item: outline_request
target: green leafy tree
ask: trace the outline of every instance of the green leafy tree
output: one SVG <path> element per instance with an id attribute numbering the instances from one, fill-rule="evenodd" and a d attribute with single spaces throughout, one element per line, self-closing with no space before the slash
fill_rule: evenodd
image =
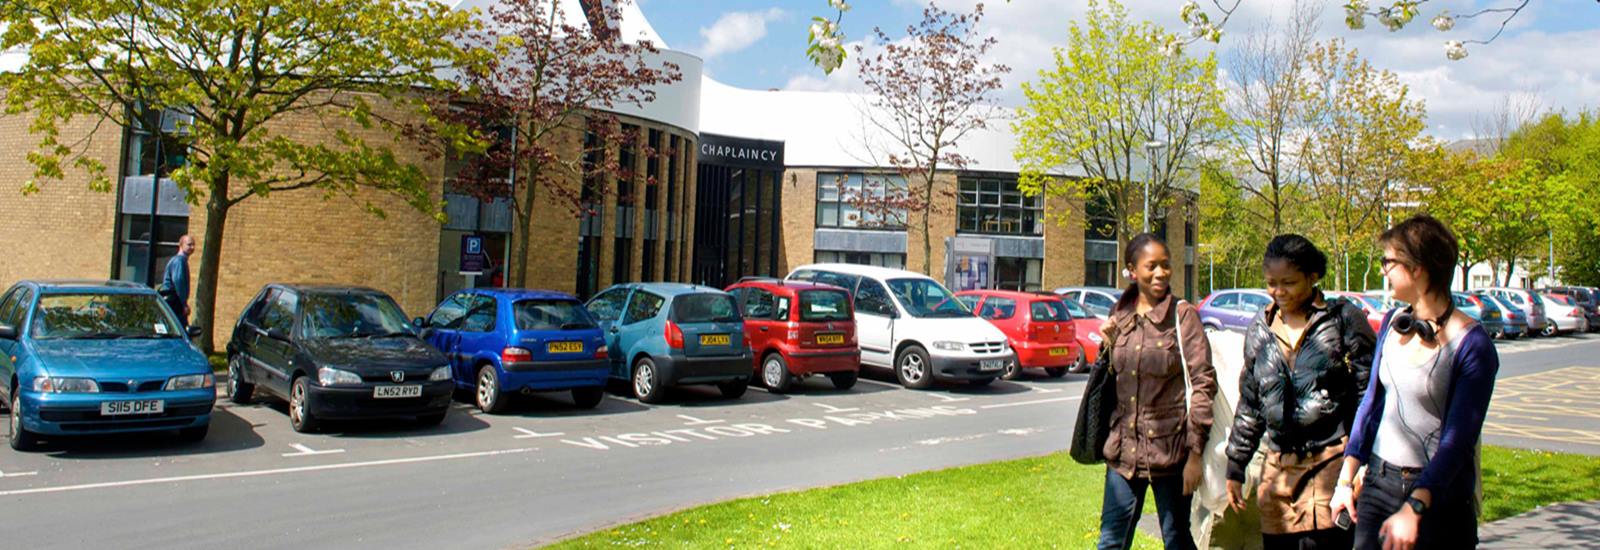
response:
<path id="1" fill-rule="evenodd" d="M 205 215 L 194 318 L 199 326 L 213 327 L 225 226 L 230 210 L 245 201 L 300 189 L 353 200 L 377 216 L 385 215 L 366 190 L 395 195 L 417 210 L 443 217 L 432 195 L 436 185 L 423 171 L 396 158 L 394 140 L 375 141 L 343 128 L 379 128 L 400 139 L 404 124 L 383 113 L 426 116 L 417 89 L 450 90 L 455 84 L 441 77 L 443 69 L 468 63 L 472 57 L 447 38 L 475 24 L 471 14 L 453 10 L 442 3 L 401 0 L 321 0 L 301 3 L 263 0 L 29 0 L 6 10 L 0 47 L 27 53 L 27 61 L 3 80 L 7 112 L 32 116 L 31 129 L 41 140 L 28 157 L 36 172 L 22 190 L 32 194 L 44 180 L 62 178 L 66 169 L 86 170 L 96 191 L 112 189 L 104 162 L 84 154 L 88 144 L 62 140 L 60 126 L 81 116 L 94 120 L 97 127 L 150 128 L 152 113 L 177 112 L 185 116 L 173 144 L 186 150 L 187 163 L 169 173 L 193 204 L 203 204 Z M 288 118 L 309 118 L 335 130 L 318 135 L 278 126 Z M 214 349 L 210 330 L 200 339 L 204 350 Z"/>

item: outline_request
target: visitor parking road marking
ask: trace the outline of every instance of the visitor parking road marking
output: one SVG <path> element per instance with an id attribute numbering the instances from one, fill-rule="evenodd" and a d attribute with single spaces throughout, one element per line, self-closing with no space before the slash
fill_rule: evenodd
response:
<path id="1" fill-rule="evenodd" d="M 512 436 L 516 439 L 539 438 L 565 436 L 564 432 L 541 433 L 523 428 L 519 427 L 513 427 L 512 429 L 521 433 L 522 435 Z"/>
<path id="2" fill-rule="evenodd" d="M 690 426 L 725 423 L 727 420 L 707 420 L 688 415 L 678 414 L 677 417 L 686 421 L 685 425 Z"/>
<path id="3" fill-rule="evenodd" d="M 281 456 L 286 457 L 294 457 L 344 453 L 345 449 L 314 450 L 303 444 L 295 443 L 288 446 L 297 450 L 293 453 L 282 453 Z"/>
<path id="4" fill-rule="evenodd" d="M 834 413 L 854 412 L 861 410 L 858 408 L 844 408 L 822 403 L 813 403 L 813 405 L 823 408 L 825 412 Z"/>

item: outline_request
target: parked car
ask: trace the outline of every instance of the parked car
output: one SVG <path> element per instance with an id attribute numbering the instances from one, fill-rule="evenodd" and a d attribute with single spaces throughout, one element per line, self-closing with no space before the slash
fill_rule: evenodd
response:
<path id="1" fill-rule="evenodd" d="M 1214 291 L 1201 302 L 1198 308 L 1202 324 L 1207 331 L 1228 330 L 1244 331 L 1258 314 L 1272 303 L 1272 299 L 1266 291 L 1255 289 L 1227 289 Z"/>
<path id="2" fill-rule="evenodd" d="M 215 399 L 214 379 L 208 361 L 187 339 L 200 334 L 200 327 L 184 328 L 156 292 L 145 286 L 119 282 L 22 281 L 12 286 L 0 299 L 0 382 L 10 410 L 10 446 L 23 451 L 35 449 L 42 438 L 175 429 L 182 440 L 199 441 L 206 437 Z"/>
<path id="3" fill-rule="evenodd" d="M 1063 303 L 1073 318 L 1074 333 L 1078 346 L 1078 357 L 1069 371 L 1077 373 L 1088 372 L 1090 366 L 1098 360 L 1098 355 L 1103 339 L 1101 332 L 1102 326 L 1106 321 L 1090 314 L 1076 301 L 1068 298 L 1062 298 Z"/>
<path id="4" fill-rule="evenodd" d="M 1587 322 L 1589 331 L 1600 331 L 1600 294 L 1587 287 L 1564 286 L 1543 289 L 1543 291 L 1567 296 L 1583 309 Z"/>
<path id="5" fill-rule="evenodd" d="M 1560 333 L 1587 332 L 1589 328 L 1587 317 L 1583 308 L 1566 294 L 1536 293 L 1545 311 L 1550 322 L 1542 332 L 1543 336 L 1554 336 Z"/>
<path id="6" fill-rule="evenodd" d="M 1122 294 L 1123 290 L 1110 287 L 1065 287 L 1056 289 L 1054 293 L 1065 298 L 1076 301 L 1093 316 L 1102 320 L 1107 320 L 1118 299 Z"/>
<path id="7" fill-rule="evenodd" d="M 628 381 L 634 394 L 641 402 L 656 403 L 664 400 L 668 388 L 681 385 L 714 384 L 726 398 L 735 399 L 745 394 L 751 375 L 752 353 L 745 339 L 743 319 L 732 296 L 716 288 L 681 283 L 628 283 L 609 287 L 591 298 L 584 306 L 604 331 L 611 365 L 610 377 Z"/>
<path id="8" fill-rule="evenodd" d="M 858 339 L 863 364 L 893 369 L 897 379 L 903 386 L 916 389 L 927 389 L 937 380 L 963 380 L 975 385 L 986 385 L 1002 374 L 1006 365 L 1017 358 L 1008 348 L 1006 335 L 986 321 L 980 319 L 945 287 L 927 276 L 905 270 L 848 264 L 811 264 L 794 269 L 785 279 L 826 283 L 852 290 Z"/>
<path id="9" fill-rule="evenodd" d="M 602 332 L 579 300 L 569 294 L 537 290 L 495 289 L 467 289 L 448 296 L 429 316 L 413 321 L 421 336 L 448 357 L 456 390 L 471 390 L 475 403 L 484 413 L 497 414 L 507 411 L 513 394 L 547 391 L 570 391 L 575 405 L 585 410 L 600 404 L 611 368 Z"/>
<path id="10" fill-rule="evenodd" d="M 1485 307 L 1493 306 L 1500 311 L 1503 322 L 1502 332 L 1490 334 L 1496 338 L 1508 338 L 1512 339 L 1519 338 L 1527 334 L 1530 330 L 1527 315 L 1523 310 L 1512 305 L 1508 302 L 1486 292 L 1478 291 L 1471 294 L 1484 302 Z"/>
<path id="11" fill-rule="evenodd" d="M 417 336 L 400 307 L 385 293 L 363 287 L 268 284 L 243 310 L 226 350 L 229 360 L 229 397 L 235 403 L 249 403 L 258 389 L 287 400 L 290 425 L 297 432 L 316 432 L 326 420 L 413 417 L 422 425 L 438 425 L 447 415 L 455 385 L 447 357 Z"/>
<path id="12" fill-rule="evenodd" d="M 1529 328 L 1528 335 L 1540 334 L 1546 330 L 1549 320 L 1542 302 L 1533 291 L 1525 289 L 1497 287 L 1485 289 L 1486 292 L 1526 312 Z"/>
<path id="13" fill-rule="evenodd" d="M 1472 294 L 1461 292 L 1452 292 L 1454 306 L 1477 320 L 1487 333 L 1491 335 L 1499 335 L 1504 333 L 1505 320 L 1499 307 L 1491 302 Z"/>
<path id="14" fill-rule="evenodd" d="M 1408 307 L 1410 304 L 1402 300 L 1395 299 L 1389 290 L 1370 290 L 1362 293 L 1362 295 L 1370 297 L 1378 301 L 1385 312 L 1392 309 Z"/>
<path id="15" fill-rule="evenodd" d="M 957 293 L 958 299 L 1004 333 L 1017 360 L 1006 366 L 1002 378 L 1017 379 L 1024 368 L 1043 368 L 1049 376 L 1057 378 L 1064 376 L 1077 361 L 1079 353 L 1072 316 L 1061 298 L 1052 294 L 993 290 L 971 290 Z"/>
<path id="16" fill-rule="evenodd" d="M 813 375 L 827 376 L 837 390 L 849 390 L 858 380 L 860 360 L 851 296 L 844 289 L 821 283 L 767 279 L 742 281 L 725 289 L 739 304 L 744 320 L 744 335 L 752 351 L 754 374 L 771 391 L 781 393 L 790 391 L 800 380 Z"/>
<path id="17" fill-rule="evenodd" d="M 1332 298 L 1342 298 L 1347 300 L 1361 308 L 1369 325 L 1375 333 L 1381 330 L 1382 323 L 1387 311 L 1383 306 L 1382 302 L 1376 298 L 1359 293 L 1347 291 L 1325 291 L 1325 299 Z"/>

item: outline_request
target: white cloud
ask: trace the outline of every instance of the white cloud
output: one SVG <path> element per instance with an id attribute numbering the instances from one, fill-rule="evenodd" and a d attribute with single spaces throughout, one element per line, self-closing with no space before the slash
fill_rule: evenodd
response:
<path id="1" fill-rule="evenodd" d="M 763 11 L 747 12 L 731 12 L 723 14 L 711 26 L 700 28 L 699 33 L 704 40 L 698 51 L 702 57 L 708 60 L 718 56 L 743 50 L 766 36 L 767 32 L 767 24 L 785 17 L 786 13 L 777 7 Z"/>

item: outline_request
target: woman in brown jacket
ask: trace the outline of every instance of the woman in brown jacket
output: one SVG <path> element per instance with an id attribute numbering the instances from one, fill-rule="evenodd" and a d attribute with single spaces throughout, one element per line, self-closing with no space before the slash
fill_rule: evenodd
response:
<path id="1" fill-rule="evenodd" d="M 1147 488 L 1154 492 L 1165 547 L 1170 550 L 1189 550 L 1196 547 L 1190 533 L 1190 505 L 1203 471 L 1202 452 L 1212 420 L 1211 403 L 1217 390 L 1209 345 L 1195 308 L 1170 294 L 1170 257 L 1168 247 L 1154 234 L 1137 235 L 1124 250 L 1125 276 L 1132 280 L 1103 327 L 1114 383 L 1117 403 L 1104 452 L 1108 466 L 1104 492 L 1099 549 L 1130 549 Z"/>

